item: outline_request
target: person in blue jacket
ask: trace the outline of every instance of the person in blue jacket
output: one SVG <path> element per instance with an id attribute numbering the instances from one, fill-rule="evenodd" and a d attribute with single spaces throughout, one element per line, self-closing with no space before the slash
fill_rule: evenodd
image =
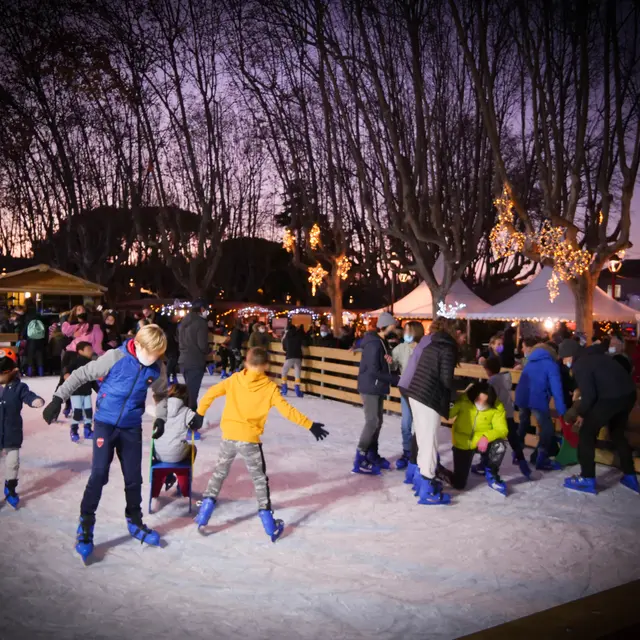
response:
<path id="1" fill-rule="evenodd" d="M 23 422 L 21 414 L 23 403 L 35 408 L 44 406 L 44 400 L 31 391 L 27 385 L 20 381 L 17 359 L 13 351 L 0 349 L 0 454 L 5 453 L 5 478 L 4 495 L 8 503 L 17 510 L 19 499 L 16 489 L 18 484 L 18 475 L 20 463 L 19 451 L 23 441 Z"/>
<path id="2" fill-rule="evenodd" d="M 147 393 L 150 388 L 157 399 L 154 431 L 158 438 L 163 433 L 167 412 L 167 381 L 165 365 L 159 360 L 165 353 L 167 342 L 164 332 L 156 325 L 146 325 L 131 339 L 118 348 L 107 351 L 103 356 L 73 371 L 68 379 L 56 390 L 52 400 L 43 413 L 44 420 L 50 424 L 57 419 L 62 405 L 81 386 L 93 381 L 102 379 L 96 403 L 94 423 L 92 469 L 81 504 L 76 550 L 85 561 L 93 551 L 93 533 L 96 513 L 104 486 L 108 482 L 109 470 L 114 454 L 118 454 L 124 478 L 126 503 L 125 513 L 129 534 L 142 542 L 155 546 L 160 542 L 158 533 L 145 526 L 142 519 L 141 501 L 142 417 L 144 413 Z"/>
<path id="3" fill-rule="evenodd" d="M 358 445 L 352 472 L 375 475 L 380 474 L 381 468 L 390 469 L 390 462 L 379 455 L 378 448 L 379 436 L 383 421 L 383 407 L 384 399 L 390 392 L 390 386 L 397 386 L 399 376 L 391 372 L 391 350 L 385 337 L 396 330 L 396 321 L 390 313 L 384 312 L 379 317 L 375 325 L 371 324 L 370 329 L 363 337 L 360 347 L 362 354 L 358 377 L 358 390 L 362 399 L 365 417 L 365 422 Z"/>
<path id="4" fill-rule="evenodd" d="M 566 413 L 566 408 L 557 352 L 554 347 L 546 343 L 540 343 L 533 348 L 528 358 L 516 388 L 515 402 L 520 411 L 520 420 L 518 434 L 522 443 L 530 425 L 530 415 L 533 414 L 539 425 L 540 435 L 536 458 L 536 469 L 546 471 L 561 469 L 559 464 L 549 458 L 555 435 L 555 431 L 550 411 L 550 401 L 553 397 L 557 413 L 562 416 Z"/>

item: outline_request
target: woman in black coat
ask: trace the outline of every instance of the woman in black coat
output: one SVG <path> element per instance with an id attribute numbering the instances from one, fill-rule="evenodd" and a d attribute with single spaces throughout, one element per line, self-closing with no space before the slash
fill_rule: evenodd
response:
<path id="1" fill-rule="evenodd" d="M 437 432 L 443 418 L 447 419 L 454 389 L 454 373 L 458 357 L 457 342 L 453 333 L 455 329 L 453 323 L 446 319 L 438 318 L 432 322 L 430 329 L 431 342 L 422 352 L 417 363 L 415 372 L 407 387 L 399 390 L 407 398 L 412 412 L 414 429 L 418 447 L 417 461 L 421 476 L 419 487 L 419 504 L 449 504 L 451 495 L 443 493 L 441 483 L 435 478 L 438 467 L 437 440 Z"/>

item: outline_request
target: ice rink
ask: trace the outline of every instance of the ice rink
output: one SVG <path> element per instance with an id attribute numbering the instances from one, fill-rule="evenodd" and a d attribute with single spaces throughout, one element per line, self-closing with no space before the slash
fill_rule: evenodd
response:
<path id="1" fill-rule="evenodd" d="M 320 444 L 306 431 L 273 414 L 267 423 L 264 445 L 275 513 L 287 523 L 283 538 L 273 545 L 262 530 L 250 480 L 240 458 L 235 462 L 208 528 L 200 534 L 187 512 L 187 500 L 164 493 L 145 522 L 162 534 L 165 547 L 149 548 L 130 538 L 125 527 L 123 481 L 116 459 L 97 515 L 95 560 L 86 568 L 73 550 L 80 500 L 90 469 L 91 443 L 71 444 L 67 422 L 47 427 L 38 410 L 24 408 L 25 430 L 19 488 L 22 504 L 17 512 L 4 502 L 0 508 L 0 638 L 109 639 L 321 639 L 454 638 L 640 578 L 640 498 L 617 484 L 619 472 L 599 466 L 600 484 L 609 488 L 598 496 L 576 495 L 562 488 L 563 472 L 550 473 L 530 484 L 523 481 L 508 457 L 502 471 L 511 492 L 507 499 L 487 488 L 482 478 L 471 479 L 470 488 L 449 506 L 418 506 L 400 471 L 386 471 L 381 478 L 350 474 L 355 445 L 362 421 L 362 409 L 311 397 L 291 401 L 311 418 L 325 423 L 331 436 Z M 194 495 L 197 499 L 205 487 L 217 455 L 220 434 L 217 424 L 224 402 L 219 399 L 207 415 L 211 425 L 203 433 L 195 469 Z M 399 417 L 386 417 L 380 453 L 395 460 L 401 449 Z M 151 417 L 145 417 L 143 506 L 146 512 Z M 33 390 L 50 399 L 54 380 L 26 380 Z M 441 429 L 440 451 L 445 465 L 450 461 L 450 431 Z M 206 376 L 205 387 L 218 379 Z"/>

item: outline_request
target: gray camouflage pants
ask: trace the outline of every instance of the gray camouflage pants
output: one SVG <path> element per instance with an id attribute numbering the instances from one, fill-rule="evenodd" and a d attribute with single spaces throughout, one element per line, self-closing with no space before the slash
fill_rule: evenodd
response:
<path id="1" fill-rule="evenodd" d="M 238 453 L 242 456 L 254 484 L 259 509 L 271 510 L 270 494 L 268 478 L 266 474 L 266 467 L 261 444 L 227 440 L 221 440 L 219 455 L 215 470 L 212 475 L 203 496 L 217 499 L 223 484 Z"/>

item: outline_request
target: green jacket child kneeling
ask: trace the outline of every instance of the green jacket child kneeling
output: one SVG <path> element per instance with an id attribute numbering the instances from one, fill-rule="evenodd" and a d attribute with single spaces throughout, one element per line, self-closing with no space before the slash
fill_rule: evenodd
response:
<path id="1" fill-rule="evenodd" d="M 501 402 L 497 399 L 495 391 L 485 380 L 473 385 L 461 395 L 450 410 L 450 418 L 455 420 L 452 427 L 453 453 L 454 470 L 453 477 L 453 487 L 460 490 L 465 488 L 470 470 L 474 473 L 485 476 L 490 487 L 506 496 L 506 486 L 499 476 L 499 469 L 506 452 L 506 441 L 508 430 L 505 409 Z M 480 464 L 472 465 L 473 458 L 476 452 L 480 453 L 481 459 Z"/>

